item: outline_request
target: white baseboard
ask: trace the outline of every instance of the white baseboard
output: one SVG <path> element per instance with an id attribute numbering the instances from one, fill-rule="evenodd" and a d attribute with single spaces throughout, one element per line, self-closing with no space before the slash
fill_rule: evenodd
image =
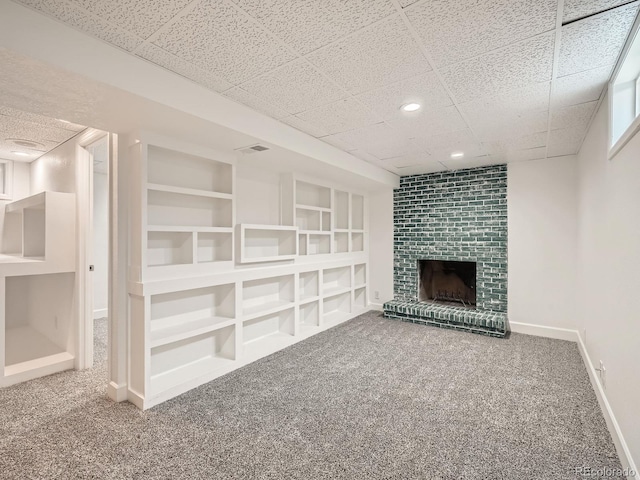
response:
<path id="1" fill-rule="evenodd" d="M 515 333 L 519 333 L 555 339 L 577 342 L 579 338 L 578 330 L 574 330 L 554 327 L 543 326 L 525 323 L 509 321 L 510 331 Z"/>
<path id="2" fill-rule="evenodd" d="M 93 312 L 93 316 L 94 320 L 97 319 L 104 318 L 108 316 L 108 309 L 106 308 L 102 309 L 95 309 Z"/>
<path id="3" fill-rule="evenodd" d="M 586 348 L 580 336 L 578 336 L 577 344 L 582 357 L 601 409 L 614 443 L 623 468 L 630 472 L 635 472 L 629 478 L 637 477 L 639 473 L 633 458 L 611 407 L 609 403 L 605 392 L 601 384 L 598 380 L 598 375 L 590 358 Z"/>
<path id="4" fill-rule="evenodd" d="M 109 382 L 107 390 L 107 394 L 109 398 L 110 398 L 116 402 L 122 402 L 127 400 L 127 390 L 126 385 L 118 385 L 114 382 Z"/>
<path id="5" fill-rule="evenodd" d="M 383 311 L 383 304 L 373 303 L 370 302 L 368 306 L 369 310 L 382 311 Z"/>

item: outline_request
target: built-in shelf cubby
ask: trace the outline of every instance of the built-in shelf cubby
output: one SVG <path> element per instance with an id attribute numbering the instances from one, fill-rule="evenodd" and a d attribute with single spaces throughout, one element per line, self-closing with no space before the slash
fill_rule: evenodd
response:
<path id="1" fill-rule="evenodd" d="M 364 286 L 366 283 L 366 264 L 355 264 L 354 267 L 354 287 L 358 288 Z"/>
<path id="2" fill-rule="evenodd" d="M 197 263 L 203 264 L 221 262 L 230 262 L 233 258 L 233 235 L 230 228 L 229 231 L 221 232 L 208 232 L 200 231 L 196 232 L 197 238 L 197 252 L 196 259 Z"/>
<path id="3" fill-rule="evenodd" d="M 363 287 L 354 289 L 354 295 L 353 304 L 354 308 L 359 309 L 363 309 L 366 307 L 367 303 L 366 291 L 366 287 Z"/>
<path id="4" fill-rule="evenodd" d="M 300 205 L 318 207 L 320 208 L 331 209 L 331 189 L 327 187 L 322 186 L 297 180 L 296 183 L 296 204 Z"/>
<path id="5" fill-rule="evenodd" d="M 364 251 L 364 234 L 360 232 L 353 232 L 355 233 L 351 233 L 351 251 L 354 252 L 360 252 Z"/>
<path id="6" fill-rule="evenodd" d="M 242 313 L 244 319 L 253 318 L 294 306 L 295 276 L 291 274 L 281 276 L 245 281 L 242 284 Z"/>
<path id="7" fill-rule="evenodd" d="M 340 267 L 323 270 L 323 295 L 325 296 L 350 290 L 351 286 L 351 267 L 347 266 Z"/>
<path id="8" fill-rule="evenodd" d="M 308 237 L 307 254 L 310 255 L 327 254 L 331 252 L 331 233 L 325 234 L 309 234 Z"/>
<path id="9" fill-rule="evenodd" d="M 245 347 L 245 352 L 247 352 L 247 345 L 261 343 L 263 348 L 267 348 L 272 345 L 276 346 L 283 340 L 287 340 L 294 335 L 294 330 L 295 308 L 289 308 L 283 310 L 243 321 L 243 340 Z"/>
<path id="10" fill-rule="evenodd" d="M 147 243 L 147 264 L 151 267 L 172 265 L 187 264 L 193 263 L 193 232 L 175 232 L 149 231 Z"/>
<path id="11" fill-rule="evenodd" d="M 320 323 L 319 302 L 320 301 L 316 300 L 299 306 L 299 319 L 300 325 L 304 331 L 305 328 L 314 327 L 318 327 Z"/>
<path id="12" fill-rule="evenodd" d="M 235 320 L 235 284 L 231 283 L 203 288 L 152 295 L 150 303 L 150 322 L 151 346 L 153 347 L 182 340 L 186 338 L 218 329 L 232 324 Z"/>
<path id="13" fill-rule="evenodd" d="M 328 296 L 323 299 L 323 317 L 325 322 L 330 323 L 339 320 L 351 312 L 351 291 L 341 293 Z"/>
<path id="14" fill-rule="evenodd" d="M 345 230 L 349 228 L 349 193 L 343 191 L 335 190 L 334 193 L 334 204 L 335 216 L 334 214 L 335 221 L 334 228 L 336 229 Z"/>
<path id="15" fill-rule="evenodd" d="M 311 300 L 316 299 L 319 295 L 319 275 L 318 271 L 311 271 L 307 272 L 301 272 L 299 275 L 299 301 L 302 302 Z"/>
<path id="16" fill-rule="evenodd" d="M 351 199 L 351 230 L 364 230 L 364 197 L 361 195 L 352 194 Z"/>
<path id="17" fill-rule="evenodd" d="M 298 231 L 297 227 L 284 226 L 252 225 L 241 224 L 238 227 L 237 237 L 239 241 L 239 246 L 240 254 L 239 259 L 240 263 L 250 263 L 274 261 L 291 260 L 297 256 L 298 252 L 298 243 L 297 241 Z"/>
<path id="18" fill-rule="evenodd" d="M 162 344 L 156 347 L 151 348 L 150 359 L 150 392 L 152 396 L 192 381 L 231 364 L 236 357 L 235 344 L 236 325 L 229 325 L 222 328 L 195 336 L 191 336 L 174 342 Z"/>
<path id="19" fill-rule="evenodd" d="M 153 190 L 149 190 L 148 195 L 147 211 L 148 215 L 147 224 L 151 226 L 210 227 L 232 227 L 233 221 L 232 198 L 219 198 L 207 196 L 200 196 Z"/>
<path id="20" fill-rule="evenodd" d="M 345 253 L 349 251 L 349 232 L 334 232 L 334 246 L 333 253 Z"/>

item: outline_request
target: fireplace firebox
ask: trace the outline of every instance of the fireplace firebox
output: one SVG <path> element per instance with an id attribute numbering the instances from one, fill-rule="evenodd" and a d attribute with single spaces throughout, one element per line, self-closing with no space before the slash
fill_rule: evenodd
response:
<path id="1" fill-rule="evenodd" d="M 464 261 L 418 260 L 419 280 L 419 301 L 424 302 L 430 302 L 462 306 L 476 309 L 476 262 Z"/>

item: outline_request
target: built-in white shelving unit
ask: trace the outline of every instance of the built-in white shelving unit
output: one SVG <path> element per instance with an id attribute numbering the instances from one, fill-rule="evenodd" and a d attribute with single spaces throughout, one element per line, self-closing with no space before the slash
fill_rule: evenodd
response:
<path id="1" fill-rule="evenodd" d="M 141 228 L 131 238 L 129 337 L 130 378 L 127 398 L 141 408 L 148 408 L 350 318 L 367 309 L 364 198 L 361 194 L 362 213 L 352 211 L 353 193 L 290 175 L 281 176 L 280 225 L 236 223 L 236 204 L 250 205 L 236 198 L 235 158 L 223 153 L 147 134 L 140 134 L 130 143 L 135 165 L 133 169 L 132 220 L 140 219 Z M 362 250 L 353 250 L 353 234 L 362 234 Z M 362 229 L 352 228 L 360 220 Z"/>
<path id="2" fill-rule="evenodd" d="M 290 260 L 292 260 L 298 255 L 298 244 L 297 239 L 298 231 L 297 227 L 284 226 L 254 225 L 241 224 L 237 226 L 238 229 L 237 236 L 239 243 L 239 259 L 240 263 L 251 263 Z"/>
<path id="3" fill-rule="evenodd" d="M 74 364 L 76 327 L 73 314 L 76 260 L 76 237 L 75 233 L 76 217 L 75 195 L 70 193 L 51 192 L 47 191 L 5 204 L 5 229 L 3 246 L 6 250 L 0 256 L 0 341 L 4 352 L 0 361 L 0 386 L 5 386 L 72 368 Z"/>

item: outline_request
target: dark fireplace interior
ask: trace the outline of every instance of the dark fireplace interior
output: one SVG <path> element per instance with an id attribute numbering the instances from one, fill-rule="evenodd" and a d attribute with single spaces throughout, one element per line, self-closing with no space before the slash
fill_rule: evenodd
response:
<path id="1" fill-rule="evenodd" d="M 420 277 L 419 300 L 441 303 L 451 305 L 464 306 L 470 308 L 476 308 L 476 262 L 428 260 L 419 260 L 419 271 Z"/>

